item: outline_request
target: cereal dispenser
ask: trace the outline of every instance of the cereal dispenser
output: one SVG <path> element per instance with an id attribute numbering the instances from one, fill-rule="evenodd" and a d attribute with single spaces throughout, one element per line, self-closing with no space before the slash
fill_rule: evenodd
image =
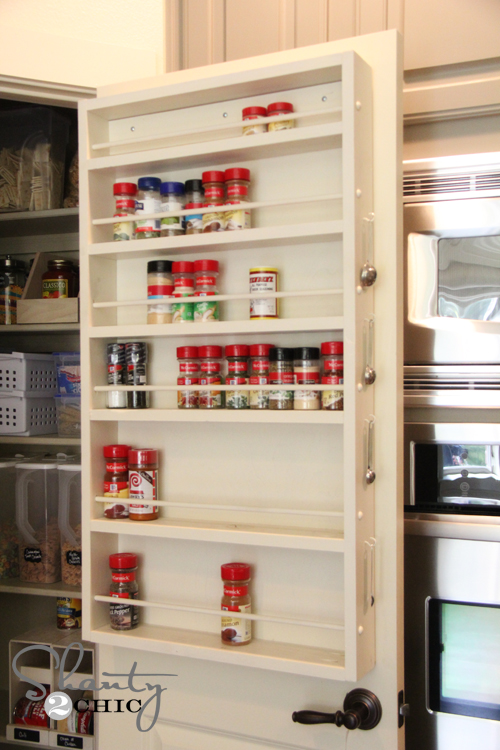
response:
<path id="1" fill-rule="evenodd" d="M 58 521 L 61 538 L 61 570 L 63 583 L 70 585 L 81 585 L 82 558 L 81 527 L 81 465 L 63 463 L 58 466 L 59 500 Z"/>
<path id="2" fill-rule="evenodd" d="M 21 456 L 5 458 L 0 458 L 0 485 L 2 489 L 2 500 L 0 504 L 0 578 L 19 578 L 19 561 L 18 557 L 19 541 L 19 535 L 15 520 L 15 466 L 19 461 Z"/>

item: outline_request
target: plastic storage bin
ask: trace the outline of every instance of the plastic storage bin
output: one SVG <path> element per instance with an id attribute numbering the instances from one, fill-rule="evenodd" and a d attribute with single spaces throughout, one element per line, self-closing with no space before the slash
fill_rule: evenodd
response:
<path id="1" fill-rule="evenodd" d="M 73 396 L 57 395 L 55 398 L 57 414 L 57 427 L 58 435 L 62 437 L 80 437 L 81 433 L 81 400 L 80 396 Z"/>
<path id="2" fill-rule="evenodd" d="M 35 211 L 61 208 L 63 204 L 65 162 L 69 133 L 69 119 L 47 107 L 27 107 L 20 109 L 0 113 L 0 211 Z"/>
<path id="3" fill-rule="evenodd" d="M 57 374 L 53 356 L 49 354 L 29 354 L 18 352 L 0 354 L 0 395 L 21 395 L 27 398 L 51 397 L 57 393 Z"/>
<path id="4" fill-rule="evenodd" d="M 81 391 L 80 360 L 80 352 L 60 352 L 54 354 L 57 373 L 57 382 L 59 394 L 80 395 Z"/>
<path id="5" fill-rule="evenodd" d="M 57 415 L 55 402 L 53 397 L 43 398 L 26 398 L 22 396 L 0 396 L 0 435 L 33 436 L 43 434 L 57 433 Z"/>
<path id="6" fill-rule="evenodd" d="M 81 507 L 81 464 L 66 464 L 62 463 L 58 467 L 59 499 L 58 523 L 61 535 L 61 567 L 63 583 L 70 585 L 81 585 L 82 569 Z"/>

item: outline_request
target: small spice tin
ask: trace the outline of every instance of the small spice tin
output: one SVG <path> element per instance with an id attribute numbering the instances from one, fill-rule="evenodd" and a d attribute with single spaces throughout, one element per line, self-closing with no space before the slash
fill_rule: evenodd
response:
<path id="1" fill-rule="evenodd" d="M 270 267 L 256 267 L 250 269 L 249 284 L 249 289 L 250 293 L 278 292 L 278 269 Z M 279 318 L 279 306 L 277 298 L 266 298 L 261 297 L 250 300 L 250 319 L 256 319 Z"/>

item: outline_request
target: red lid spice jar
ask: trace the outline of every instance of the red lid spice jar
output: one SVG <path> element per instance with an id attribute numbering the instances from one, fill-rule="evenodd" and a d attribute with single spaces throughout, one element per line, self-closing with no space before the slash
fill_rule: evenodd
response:
<path id="1" fill-rule="evenodd" d="M 194 263 L 190 261 L 177 261 L 172 263 L 172 268 L 174 283 L 174 297 L 182 298 L 183 297 L 192 297 L 194 294 Z M 172 323 L 184 323 L 193 322 L 194 318 L 194 303 L 190 302 L 180 302 L 172 304 Z"/>
<path id="2" fill-rule="evenodd" d="M 223 393 L 218 390 L 202 390 L 202 386 L 222 384 L 221 369 L 222 348 L 217 345 L 200 346 L 198 350 L 200 361 L 200 378 L 199 409 L 216 409 L 223 408 L 224 404 Z"/>
<path id="3" fill-rule="evenodd" d="M 156 520 L 159 515 L 159 509 L 156 504 L 158 485 L 158 455 L 156 450 L 148 449 L 131 449 L 128 454 L 129 464 L 129 496 L 130 500 L 129 515 L 130 520 L 141 521 Z"/>
<path id="4" fill-rule="evenodd" d="M 225 355 L 227 360 L 228 374 L 226 378 L 226 385 L 248 385 L 248 365 L 249 347 L 246 345 L 230 345 L 225 347 Z M 245 409 L 249 408 L 249 392 L 245 390 L 226 391 L 226 408 L 231 409 Z"/>
<path id="5" fill-rule="evenodd" d="M 224 588 L 221 603 L 221 610 L 229 612 L 251 614 L 251 600 L 248 590 L 250 579 L 250 568 L 248 564 L 235 562 L 221 565 L 221 576 Z M 221 621 L 221 639 L 224 644 L 232 646 L 240 646 L 248 643 L 252 640 L 251 627 L 251 621 L 234 616 L 222 616 Z"/>
<path id="6" fill-rule="evenodd" d="M 328 376 L 332 376 L 340 378 L 339 383 L 343 383 L 343 370 L 344 366 L 343 359 L 343 341 L 333 341 L 331 342 L 323 342 L 321 345 L 321 350 L 323 369 L 323 375 Z"/>
<path id="7" fill-rule="evenodd" d="M 268 344 L 256 344 L 250 346 L 250 358 L 249 379 L 250 385 L 269 385 L 269 352 L 275 346 Z M 251 409 L 269 409 L 269 391 L 256 390 L 249 392 L 249 405 Z"/>
<path id="8" fill-rule="evenodd" d="M 127 518 L 129 514 L 128 500 L 129 496 L 128 458 L 129 450 L 129 446 L 125 445 L 109 445 L 102 448 L 106 463 L 106 472 L 104 476 L 104 481 L 103 494 L 105 497 L 116 498 L 116 502 L 112 502 L 104 504 L 104 515 L 108 518 Z"/>
<path id="9" fill-rule="evenodd" d="M 223 171 L 215 170 L 210 170 L 202 173 L 202 180 L 205 198 L 204 203 L 204 207 L 208 207 L 212 206 L 215 208 L 225 203 L 225 175 Z M 225 231 L 225 212 L 215 211 L 203 214 L 203 233 L 221 231 Z"/>
<path id="10" fill-rule="evenodd" d="M 121 602 L 114 604 L 110 604 L 110 624 L 112 629 L 119 630 L 131 630 L 139 625 L 139 607 L 130 605 L 122 600 L 138 598 L 138 585 L 136 580 L 137 560 L 137 554 L 122 552 L 109 555 L 109 563 L 112 573 L 112 579 L 109 596 L 118 598 Z"/>
<path id="11" fill-rule="evenodd" d="M 226 192 L 226 204 L 236 204 L 247 203 L 249 199 L 250 175 L 250 170 L 243 168 L 233 168 L 225 170 Z M 251 224 L 250 210 L 236 209 L 231 211 L 226 211 L 225 216 L 225 227 L 226 231 L 231 231 L 250 228 Z"/>
<path id="12" fill-rule="evenodd" d="M 293 113 L 294 109 L 292 104 L 287 102 L 275 102 L 267 106 L 267 116 L 271 117 Z M 269 131 L 275 131 L 294 128 L 295 124 L 294 118 L 288 120 L 269 121 L 268 128 Z"/>
<path id="13" fill-rule="evenodd" d="M 267 116 L 267 111 L 265 107 L 259 106 L 250 106 L 242 109 L 242 117 L 243 121 L 253 120 L 265 117 Z M 267 132 L 267 123 L 263 123 L 261 124 L 252 124 L 243 127 L 243 135 L 249 135 Z"/>
<path id="14" fill-rule="evenodd" d="M 194 270 L 196 289 L 193 296 L 203 298 L 216 296 L 218 294 L 217 283 L 217 278 L 219 274 L 219 264 L 217 260 L 203 259 L 194 261 Z M 204 299 L 194 303 L 194 322 L 213 322 L 219 319 L 218 303 L 216 301 Z"/>
<path id="15" fill-rule="evenodd" d="M 179 376 L 177 380 L 178 386 L 193 385 L 199 384 L 200 370 L 198 347 L 194 346 L 177 347 L 177 357 L 179 365 Z M 198 408 L 198 402 L 199 396 L 198 391 L 192 390 L 177 390 L 177 408 L 186 409 Z"/>
<path id="16" fill-rule="evenodd" d="M 135 213 L 135 199 L 137 192 L 137 184 L 128 182 L 120 182 L 113 185 L 113 194 L 115 197 L 115 210 L 114 217 L 125 217 Z M 129 240 L 134 238 L 134 221 L 118 222 L 113 225 L 113 241 L 119 241 Z"/>

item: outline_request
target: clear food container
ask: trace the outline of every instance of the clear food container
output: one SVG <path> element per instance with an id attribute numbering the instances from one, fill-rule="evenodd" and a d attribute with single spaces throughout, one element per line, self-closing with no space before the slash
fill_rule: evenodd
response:
<path id="1" fill-rule="evenodd" d="M 58 469 L 59 499 L 58 522 L 61 537 L 61 570 L 63 583 L 76 586 L 81 585 L 82 571 L 82 545 L 81 522 L 81 465 L 75 464 L 59 464 Z"/>

